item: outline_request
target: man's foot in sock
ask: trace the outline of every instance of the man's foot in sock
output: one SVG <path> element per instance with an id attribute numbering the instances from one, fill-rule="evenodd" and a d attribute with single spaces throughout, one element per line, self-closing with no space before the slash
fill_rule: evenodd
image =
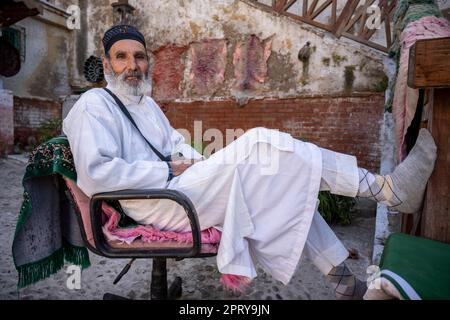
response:
<path id="1" fill-rule="evenodd" d="M 433 171 L 436 158 L 437 158 L 437 148 L 433 138 L 429 131 L 421 128 L 415 145 L 403 162 L 399 164 L 390 176 L 392 180 L 394 190 L 400 199 L 403 199 L 401 204 L 393 208 L 405 213 L 412 213 L 416 212 L 420 209 L 427 183 Z"/>
<path id="2" fill-rule="evenodd" d="M 346 265 L 347 264 L 343 263 L 338 266 L 334 267 L 326 277 L 334 289 L 335 295 L 338 300 L 362 300 L 364 295 L 367 290 L 367 284 L 356 277 Z"/>
<path id="3" fill-rule="evenodd" d="M 393 173 L 385 176 L 373 174 L 364 169 L 359 169 L 360 177 L 360 186 L 358 196 L 363 197 L 371 198 L 380 203 L 385 204 L 390 207 L 401 212 L 408 213 L 413 213 L 418 211 L 421 206 L 427 182 L 432 173 L 437 155 L 437 149 L 434 140 L 428 130 L 421 128 L 415 145 L 405 160 L 396 167 Z"/>

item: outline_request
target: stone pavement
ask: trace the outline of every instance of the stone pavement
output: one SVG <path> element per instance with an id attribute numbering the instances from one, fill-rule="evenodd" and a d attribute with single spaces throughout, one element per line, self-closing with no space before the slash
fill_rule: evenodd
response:
<path id="1" fill-rule="evenodd" d="M 24 171 L 26 158 L 20 155 L 0 160 L 0 212 L 2 219 L 0 227 L 0 299 L 102 299 L 103 293 L 108 292 L 126 296 L 135 299 L 148 299 L 149 295 L 151 268 L 151 260 L 136 260 L 129 271 L 117 285 L 113 285 L 113 280 L 129 260 L 125 259 L 109 259 L 90 253 L 91 266 L 82 273 L 81 290 L 71 290 L 65 285 L 69 275 L 65 272 L 68 266 L 52 277 L 21 290 L 16 290 L 17 276 L 11 254 L 12 241 L 23 192 L 21 181 Z M 200 259 L 187 259 L 180 261 L 168 260 L 168 277 L 171 281 L 176 275 L 183 278 L 183 299 L 205 299 L 220 300 L 239 299 L 245 300 L 262 299 L 303 299 L 307 300 L 334 299 L 331 289 L 326 282 L 324 277 L 306 258 L 301 261 L 295 275 L 287 286 L 279 283 L 257 266 L 258 277 L 253 281 L 248 291 L 243 294 L 235 294 L 225 290 L 219 281 L 220 275 L 216 268 L 215 257 Z M 376 204 L 361 202 L 353 223 L 349 226 L 332 226 L 334 231 L 347 247 L 359 250 L 359 260 L 348 260 L 348 264 L 360 278 L 367 279 L 366 268 L 371 264 L 370 260 L 372 255 Z"/>

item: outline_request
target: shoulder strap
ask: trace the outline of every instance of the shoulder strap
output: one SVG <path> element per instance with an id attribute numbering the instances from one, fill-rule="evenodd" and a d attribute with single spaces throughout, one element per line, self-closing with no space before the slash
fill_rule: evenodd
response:
<path id="1" fill-rule="evenodd" d="M 118 97 L 112 92 L 108 89 L 107 88 L 103 88 L 104 90 L 110 94 L 115 101 L 116 103 L 124 114 L 130 121 L 139 133 L 147 143 L 156 155 L 163 161 L 171 161 L 171 157 L 169 156 L 166 157 L 161 154 L 145 137 L 141 132 L 138 127 L 137 125 L 131 116 L 129 112 Z"/>

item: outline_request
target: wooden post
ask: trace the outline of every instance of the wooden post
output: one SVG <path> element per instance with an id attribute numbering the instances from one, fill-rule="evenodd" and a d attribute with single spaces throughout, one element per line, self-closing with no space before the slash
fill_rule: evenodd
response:
<path id="1" fill-rule="evenodd" d="M 438 149 L 438 155 L 434 171 L 428 183 L 421 224 L 421 236 L 440 241 L 450 243 L 450 38 L 442 38 L 438 39 L 420 40 L 411 48 L 409 65 L 408 86 L 416 88 L 432 89 L 432 111 L 429 116 L 428 127 L 434 138 Z"/>
<path id="2" fill-rule="evenodd" d="M 434 89 L 434 96 L 433 111 L 430 128 L 438 149 L 438 156 L 436 162 L 435 168 L 428 184 L 424 211 L 422 215 L 422 229 L 421 234 L 425 237 L 450 243 L 450 146 L 450 87 L 443 89 Z"/>

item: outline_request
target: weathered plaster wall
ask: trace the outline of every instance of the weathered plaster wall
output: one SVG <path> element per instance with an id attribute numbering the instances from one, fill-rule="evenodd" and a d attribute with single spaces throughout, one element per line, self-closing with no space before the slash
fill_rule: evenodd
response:
<path id="1" fill-rule="evenodd" d="M 103 51 L 102 41 L 102 37 L 104 33 L 108 28 L 112 26 L 113 22 L 112 10 L 111 3 L 117 2 L 113 0 L 99 0 L 94 2 L 90 1 L 86 1 L 86 7 L 87 31 L 85 35 L 87 38 L 87 45 L 86 49 L 88 53 L 87 56 L 93 55 L 100 56 Z"/>
<path id="2" fill-rule="evenodd" d="M 244 1 L 232 0 L 206 0 L 202 1 L 186 0 L 128 0 L 135 9 L 135 25 L 144 33 L 150 55 L 153 75 L 153 97 L 168 111 L 167 115 L 174 127 L 192 132 L 195 121 L 203 121 L 203 131 L 214 127 L 224 133 L 226 129 L 247 128 L 263 126 L 285 131 L 328 148 L 358 156 L 363 165 L 374 170 L 379 169 L 380 153 L 380 137 L 384 100 L 382 91 L 387 84 L 383 68 L 383 53 L 344 38 L 338 39 L 323 31 L 291 19 L 258 9 Z M 91 3 L 80 0 L 87 10 L 85 24 L 87 39 L 81 44 L 77 41 L 77 56 L 86 58 L 92 55 L 100 56 L 102 52 L 101 40 L 104 33 L 113 23 L 111 3 L 116 0 L 103 0 Z M 298 60 L 297 54 L 307 41 L 311 43 L 312 51 L 308 64 Z"/>
<path id="3" fill-rule="evenodd" d="M 209 39 L 221 39 L 227 42 L 226 55 L 227 61 L 222 85 L 219 90 L 203 94 L 193 93 L 190 87 L 191 82 L 190 71 L 193 60 L 192 51 L 187 49 L 180 62 L 184 66 L 178 92 L 173 98 L 199 100 L 212 97 L 216 99 L 240 96 L 240 92 L 233 90 L 236 81 L 234 71 L 233 56 L 238 45 L 246 41 L 254 33 L 261 41 L 272 36 L 270 55 L 267 61 L 268 67 L 266 79 L 259 90 L 243 93 L 252 97 L 293 97 L 305 95 L 350 93 L 357 91 L 376 91 L 383 87 L 382 54 L 350 40 L 342 38 L 338 40 L 331 35 L 306 25 L 298 23 L 287 17 L 275 15 L 256 8 L 242 1 L 232 0 L 209 1 L 175 0 L 156 1 L 130 0 L 130 4 L 136 8 L 135 14 L 137 23 L 145 35 L 150 51 L 156 52 L 163 46 L 171 44 L 180 47 L 190 47 L 195 43 L 202 42 Z M 102 0 L 89 7 L 87 55 L 101 53 L 101 35 L 112 22 L 112 10 L 109 4 L 114 1 Z M 297 52 L 307 41 L 311 41 L 312 53 L 309 63 L 305 65 L 297 59 Z"/>
<path id="4" fill-rule="evenodd" d="M 55 100 L 64 95 L 70 94 L 71 90 L 70 86 L 71 42 L 71 35 L 69 31 L 58 26 L 51 25 L 32 17 L 28 17 L 15 25 L 25 29 L 26 49 L 26 56 L 19 73 L 12 77 L 4 79 L 4 88 L 13 91 L 14 96 L 27 97 L 37 97 Z"/>
<path id="5" fill-rule="evenodd" d="M 73 31 L 73 40 L 71 52 L 72 59 L 71 70 L 71 77 L 70 82 L 73 89 L 73 93 L 80 93 L 94 86 L 84 78 L 83 69 L 85 61 L 92 55 L 99 57 L 102 55 L 102 44 L 101 40 L 104 33 L 113 23 L 112 9 L 111 4 L 118 1 L 100 0 L 93 1 L 85 0 L 77 0 L 76 3 L 80 9 L 80 28 Z"/>

